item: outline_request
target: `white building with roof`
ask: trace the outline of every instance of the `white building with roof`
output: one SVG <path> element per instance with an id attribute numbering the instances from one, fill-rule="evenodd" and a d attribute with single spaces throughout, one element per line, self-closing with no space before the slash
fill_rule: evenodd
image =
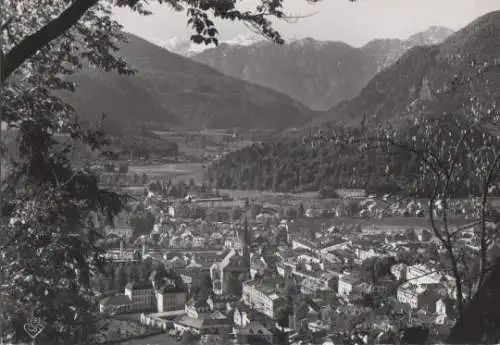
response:
<path id="1" fill-rule="evenodd" d="M 272 282 L 263 280 L 250 280 L 243 283 L 242 295 L 244 303 L 257 311 L 262 313 L 272 318 L 277 317 L 281 310 L 286 305 L 286 301 L 282 294 L 282 290 L 280 285 Z"/>
<path id="2" fill-rule="evenodd" d="M 406 270 L 406 280 L 416 285 L 420 285 L 435 284 L 440 282 L 442 277 L 439 273 L 432 269 L 426 266 L 421 264 L 416 265 L 408 266 Z"/>

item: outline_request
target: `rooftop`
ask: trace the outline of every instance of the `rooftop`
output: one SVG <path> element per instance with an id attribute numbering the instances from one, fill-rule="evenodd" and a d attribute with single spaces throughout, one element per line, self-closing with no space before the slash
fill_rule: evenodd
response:
<path id="1" fill-rule="evenodd" d="M 162 294 L 177 293 L 187 292 L 187 291 L 186 287 L 182 284 L 176 284 L 176 282 L 170 279 L 166 279 L 168 280 L 164 281 L 160 288 L 159 287 L 158 292 Z"/>
<path id="2" fill-rule="evenodd" d="M 126 285 L 126 289 L 139 290 L 153 289 L 153 286 L 151 281 L 144 281 L 140 282 L 131 282 Z"/>
<path id="3" fill-rule="evenodd" d="M 267 336 L 268 335 L 272 335 L 272 333 L 265 327 L 260 323 L 255 321 L 252 321 L 244 327 L 237 330 L 238 335 L 239 334 L 250 335 L 263 335 Z"/>
<path id="4" fill-rule="evenodd" d="M 345 242 L 345 240 L 339 237 L 334 237 L 320 238 L 313 240 L 305 235 L 294 235 L 296 236 L 292 236 L 293 240 L 304 245 L 307 245 L 318 249 L 322 249 L 337 245 Z"/>
<path id="5" fill-rule="evenodd" d="M 341 276 L 340 275 L 339 279 L 344 282 L 348 283 L 352 285 L 358 284 L 362 282 L 362 280 L 359 276 L 352 274 L 346 274 Z"/>
<path id="6" fill-rule="evenodd" d="M 282 281 L 278 279 L 273 279 L 257 280 L 253 279 L 255 280 L 251 280 L 244 283 L 246 285 L 251 286 L 265 294 L 270 296 L 275 294 L 278 293 L 278 294 L 282 292 L 284 288 L 284 285 Z"/>
<path id="7" fill-rule="evenodd" d="M 307 233 L 307 230 L 320 230 L 324 227 L 327 229 L 333 226 L 349 226 L 360 225 L 362 229 L 385 228 L 430 228 L 430 223 L 428 217 L 388 217 L 381 219 L 367 219 L 347 217 L 336 217 L 334 218 L 310 218 L 298 219 L 288 223 L 290 233 Z M 451 226 L 463 226 L 468 224 L 471 222 L 459 216 L 454 216 L 449 219 Z M 442 221 L 436 219 L 436 224 L 440 225 Z"/>

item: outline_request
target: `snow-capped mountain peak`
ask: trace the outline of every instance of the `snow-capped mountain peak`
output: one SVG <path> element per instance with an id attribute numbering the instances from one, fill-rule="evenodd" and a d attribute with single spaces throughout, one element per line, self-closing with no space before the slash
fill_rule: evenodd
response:
<path id="1" fill-rule="evenodd" d="M 214 45 L 197 44 L 193 42 L 188 38 L 180 38 L 176 36 L 166 40 L 154 40 L 153 43 L 162 47 L 172 52 L 188 57 L 198 54 L 207 49 L 213 48 Z M 223 43 L 232 46 L 249 46 L 258 43 L 264 39 L 257 35 L 246 35 L 240 34 L 228 40 L 224 40 L 220 41 L 221 45 Z"/>
<path id="2" fill-rule="evenodd" d="M 439 44 L 441 43 L 452 34 L 453 34 L 453 30 L 440 26 L 432 26 L 424 31 L 420 33 L 413 35 L 409 37 L 408 41 L 416 45 L 428 45 Z"/>
<path id="3" fill-rule="evenodd" d="M 220 43 L 225 43 L 229 45 L 236 46 L 249 46 L 260 42 L 264 40 L 261 36 L 257 35 L 250 35 L 240 34 L 229 40 L 225 40 Z"/>

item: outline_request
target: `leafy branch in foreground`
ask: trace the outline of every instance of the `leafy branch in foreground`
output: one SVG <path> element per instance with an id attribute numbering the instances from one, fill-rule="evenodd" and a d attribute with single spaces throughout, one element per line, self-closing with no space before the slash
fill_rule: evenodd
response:
<path id="1" fill-rule="evenodd" d="M 0 27 L 7 38 L 5 49 L 0 52 L 0 60 L 3 66 L 0 78 L 0 83 L 4 82 L 26 62 L 34 57 L 40 50 L 49 49 L 54 41 L 69 39 L 67 47 L 75 48 L 75 38 L 81 46 L 81 55 L 89 59 L 93 59 L 92 55 L 96 50 L 107 55 L 117 47 L 108 40 L 114 36 L 112 32 L 117 25 L 115 21 L 111 20 L 109 11 L 102 13 L 106 7 L 98 0 L 66 0 L 60 1 L 50 0 L 45 2 L 43 6 L 37 6 L 30 1 L 20 2 L 13 0 L 7 0 L 4 4 L 5 10 L 0 18 Z M 188 16 L 188 24 L 196 32 L 190 37 L 195 43 L 216 44 L 218 32 L 213 21 L 215 18 L 224 20 L 241 21 L 265 37 L 279 44 L 284 42 L 280 34 L 272 27 L 272 18 L 287 19 L 283 6 L 283 0 L 259 1 L 254 10 L 239 10 L 240 1 L 234 0 L 229 1 L 225 0 L 159 0 L 159 3 L 169 7 L 175 11 L 186 11 Z M 145 7 L 146 2 L 139 0 L 117 0 L 114 5 L 121 7 L 127 7 L 143 15 L 148 15 L 152 13 Z M 88 44 L 90 33 L 96 34 L 101 39 L 97 45 Z M 107 65 L 106 70 L 126 68 L 121 60 L 119 65 Z M 69 54 L 66 61 L 74 59 L 74 54 Z M 314 3 L 320 0 L 304 0 L 310 3 Z M 89 40 L 97 44 L 97 40 Z M 102 62 L 98 65 L 102 67 Z"/>
<path id="2" fill-rule="evenodd" d="M 0 248 L 2 264 L 11 299 L 2 314 L 11 326 L 5 331 L 13 341 L 27 340 L 22 326 L 28 317 L 35 316 L 41 318 L 47 326 L 36 342 L 49 344 L 90 343 L 95 324 L 96 300 L 90 282 L 102 266 L 102 249 L 97 245 L 99 236 L 97 220 L 103 215 L 110 219 L 121 210 L 126 202 L 125 196 L 99 188 L 97 177 L 88 167 L 76 168 L 69 158 L 75 141 L 80 141 L 97 151 L 103 151 L 108 143 L 101 132 L 86 129 L 80 126 L 73 108 L 54 95 L 57 90 L 75 91 L 75 86 L 68 78 L 77 70 L 90 64 L 102 70 L 130 74 L 135 72 L 118 53 L 118 44 L 126 40 L 119 23 L 112 19 L 110 3 L 96 0 L 66 0 L 28 1 L 5 0 L 0 15 L 0 32 L 3 44 L 0 53 L 0 96 L 3 122 L 7 124 L 7 132 L 15 134 L 19 150 L 7 167 L 8 174 L 2 181 L 2 197 L 2 227 Z M 217 43 L 217 32 L 212 19 L 241 20 L 276 43 L 283 43 L 282 37 L 272 27 L 272 18 L 286 18 L 281 0 L 261 0 L 253 12 L 238 10 L 239 0 L 168 0 L 159 2 L 177 11 L 185 9 L 189 18 L 188 22 L 195 32 L 191 39 L 198 43 Z M 115 5 L 128 7 L 141 14 L 149 14 L 142 0 L 119 0 Z M 70 145 L 61 144 L 60 138 L 70 138 Z"/>

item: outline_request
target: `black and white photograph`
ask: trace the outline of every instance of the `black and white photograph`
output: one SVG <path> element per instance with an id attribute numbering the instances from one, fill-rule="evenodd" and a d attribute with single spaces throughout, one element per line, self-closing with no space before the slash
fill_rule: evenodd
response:
<path id="1" fill-rule="evenodd" d="M 0 345 L 367 345 L 500 344 L 500 0 L 0 0 Z"/>

